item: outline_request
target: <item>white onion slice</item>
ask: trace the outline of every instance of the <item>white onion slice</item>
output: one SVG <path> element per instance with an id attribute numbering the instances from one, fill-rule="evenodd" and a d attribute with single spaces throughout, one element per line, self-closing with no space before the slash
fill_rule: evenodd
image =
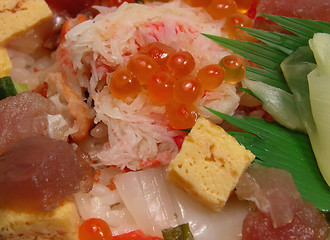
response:
<path id="1" fill-rule="evenodd" d="M 177 203 L 175 208 L 177 213 L 179 223 L 188 223 L 191 231 L 196 240 L 236 240 L 241 238 L 242 224 L 245 217 L 248 212 L 248 207 L 246 202 L 240 201 L 234 196 L 230 198 L 224 207 L 220 212 L 216 212 L 208 208 L 197 201 L 181 190 L 172 185 L 170 188 L 173 195 L 172 201 Z"/>
<path id="2" fill-rule="evenodd" d="M 94 183 L 93 189 L 88 193 L 80 192 L 74 195 L 78 210 L 83 220 L 90 218 L 100 218 L 106 221 L 110 227 L 113 235 L 117 235 L 138 229 L 137 228 L 135 221 L 125 206 L 117 190 L 110 190 L 107 186 L 109 183 L 111 178 L 118 174 L 122 173 L 122 171 L 116 168 L 105 168 L 100 170 L 99 183 Z"/>
<path id="3" fill-rule="evenodd" d="M 159 167 L 136 172 L 129 172 L 116 177 L 114 181 L 118 191 L 123 201 L 135 220 L 139 229 L 143 230 L 146 233 L 155 236 L 161 236 L 161 230 L 170 227 L 185 223 L 189 223 L 190 229 L 196 240 L 220 240 L 225 239 L 233 240 L 240 239 L 241 233 L 242 223 L 248 211 L 248 207 L 246 202 L 239 201 L 233 196 L 221 212 L 215 212 L 209 209 L 170 183 L 165 178 L 165 168 Z"/>
<path id="4" fill-rule="evenodd" d="M 137 224 L 138 228 L 143 230 L 147 234 L 155 236 L 161 236 L 161 229 L 172 227 L 178 225 L 170 196 L 168 190 L 163 168 L 152 168 L 146 170 L 135 172 L 129 172 L 115 177 L 114 181 L 121 197 L 127 208 L 133 216 Z"/>

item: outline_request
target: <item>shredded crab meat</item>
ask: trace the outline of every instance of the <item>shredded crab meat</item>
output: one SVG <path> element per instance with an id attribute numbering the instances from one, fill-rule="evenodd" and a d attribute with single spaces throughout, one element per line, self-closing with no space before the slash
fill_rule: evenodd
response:
<path id="1" fill-rule="evenodd" d="M 183 135 L 179 130 L 169 130 L 166 123 L 162 115 L 165 113 L 165 107 L 159 106 L 155 106 L 149 103 L 149 99 L 145 94 L 141 94 L 130 104 L 126 104 L 110 95 L 105 90 L 98 94 L 95 103 L 96 116 L 95 121 L 101 121 L 109 126 L 108 131 L 109 139 L 109 143 L 105 145 L 103 150 L 98 155 L 103 164 L 111 163 L 122 167 L 127 166 L 132 169 L 138 169 L 145 165 L 149 165 L 151 160 L 155 164 L 165 164 L 177 154 L 178 148 L 173 139 L 174 136 Z"/>
<path id="2" fill-rule="evenodd" d="M 199 8 L 192 8 L 179 0 L 167 3 L 137 4 L 123 4 L 118 8 L 95 7 L 100 13 L 94 19 L 85 21 L 74 27 L 66 33 L 64 42 L 60 44 L 56 54 L 55 69 L 65 77 L 65 81 L 61 80 L 57 81 L 56 88 L 68 103 L 68 109 L 75 121 L 73 128 L 80 130 L 70 137 L 77 141 L 85 140 L 93 143 L 93 137 L 88 133 L 92 125 L 89 111 L 94 114 L 93 124 L 105 124 L 107 131 L 107 137 L 101 145 L 99 141 L 88 148 L 87 143 L 85 150 L 93 156 L 97 166 L 114 165 L 123 169 L 127 167 L 133 170 L 141 169 L 161 164 L 166 166 L 179 150 L 174 137 L 183 136 L 182 132 L 169 128 L 164 106 L 158 106 L 152 103 L 143 90 L 135 99 L 118 100 L 112 96 L 108 85 L 114 72 L 118 67 L 125 66 L 129 58 L 138 52 L 141 47 L 149 43 L 159 41 L 178 50 L 188 51 L 193 55 L 197 66 L 192 74 L 196 74 L 199 68 L 209 64 L 218 62 L 221 57 L 230 54 L 227 50 L 205 37 L 201 33 L 224 36 L 222 31 L 223 21 L 214 20 Z M 195 103 L 200 114 L 211 117 L 203 105 L 232 115 L 240 102 L 234 86 L 224 83 L 220 87 L 205 95 L 202 100 Z M 88 93 L 86 103 L 82 101 L 84 91 Z M 221 119 L 211 119 L 220 124 Z M 98 151 L 92 150 L 93 146 L 97 146 Z"/>
<path id="3" fill-rule="evenodd" d="M 221 30 L 223 25 L 223 21 L 214 20 L 199 8 L 192 8 L 178 1 L 168 3 L 151 5 L 149 4 L 123 4 L 115 11 L 112 9 L 98 7 L 100 14 L 95 17 L 95 19 L 86 21 L 75 27 L 65 35 L 66 41 L 64 47 L 67 47 L 69 57 L 72 61 L 74 70 L 81 71 L 85 68 L 84 64 L 85 60 L 97 62 L 100 58 L 110 67 L 116 67 L 127 63 L 129 57 L 138 52 L 139 48 L 151 42 L 159 41 L 178 50 L 184 50 L 190 52 L 194 57 L 196 61 L 196 65 L 202 66 L 212 63 L 218 62 L 221 57 L 229 54 L 229 52 L 217 44 L 206 38 L 201 33 L 220 35 L 225 35 Z M 94 76 L 90 79 L 85 78 L 85 81 L 96 81 L 101 79 L 103 74 L 100 74 L 96 68 L 93 72 Z M 89 88 L 89 92 L 94 93 L 95 89 Z M 96 83 L 90 83 L 89 86 L 96 86 Z"/>

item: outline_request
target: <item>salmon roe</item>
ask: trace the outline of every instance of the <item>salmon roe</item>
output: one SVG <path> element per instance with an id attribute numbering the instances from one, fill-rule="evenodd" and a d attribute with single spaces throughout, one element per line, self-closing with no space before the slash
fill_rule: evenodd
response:
<path id="1" fill-rule="evenodd" d="M 79 228 L 79 240 L 111 240 L 113 239 L 111 230 L 107 223 L 103 220 L 99 218 L 89 218 L 82 223 Z"/>
<path id="2" fill-rule="evenodd" d="M 170 54 L 174 54 L 176 52 L 175 49 L 169 46 L 159 42 L 152 42 L 142 47 L 139 51 L 139 53 L 147 55 L 151 57 L 160 65 L 161 65 L 165 64 Z"/>
<path id="3" fill-rule="evenodd" d="M 194 7 L 205 7 L 210 4 L 211 0 L 186 0 L 187 3 Z"/>
<path id="4" fill-rule="evenodd" d="M 253 24 L 252 19 L 245 15 L 239 13 L 235 13 L 228 17 L 227 18 L 225 24 L 225 30 L 229 37 L 232 38 L 242 40 L 248 40 L 252 37 L 250 35 L 245 32 L 241 29 L 237 28 L 238 27 L 245 27 L 252 28 Z"/>
<path id="5" fill-rule="evenodd" d="M 149 77 L 155 72 L 159 69 L 159 66 L 155 60 L 151 57 L 147 55 L 143 54 L 137 54 L 133 56 L 132 56 L 128 62 L 127 64 L 127 68 L 132 72 L 139 82 L 141 84 L 146 84 Z"/>
<path id="6" fill-rule="evenodd" d="M 148 81 L 147 88 L 149 96 L 150 99 L 156 103 L 161 104 L 165 104 L 169 103 L 172 99 L 173 88 L 175 83 L 175 79 L 173 75 L 172 76 L 169 72 L 162 70 L 160 70 L 152 75 L 149 79 Z"/>
<path id="7" fill-rule="evenodd" d="M 172 71 L 175 76 L 180 77 L 190 74 L 193 70 L 195 66 L 195 61 L 193 57 L 189 52 L 184 51 L 180 51 L 173 54 L 169 55 L 166 65 L 170 71 Z"/>
<path id="8" fill-rule="evenodd" d="M 247 13 L 251 7 L 253 3 L 253 0 L 235 0 L 237 8 L 237 12 L 243 14 Z"/>
<path id="9" fill-rule="evenodd" d="M 174 86 L 173 93 L 173 100 L 178 103 L 185 104 L 189 104 L 193 103 L 197 99 L 201 92 L 200 84 L 196 77 L 189 75 L 177 80 Z"/>
<path id="10" fill-rule="evenodd" d="M 175 129 L 185 129 L 192 128 L 194 125 L 196 121 L 198 116 L 197 111 L 193 105 L 189 105 L 181 104 L 175 102 L 171 102 L 173 103 L 166 105 L 166 109 L 168 116 L 170 126 Z"/>
<path id="11" fill-rule="evenodd" d="M 245 41 L 255 42 L 258 40 L 237 27 L 245 27 L 252 28 L 253 24 L 252 18 L 255 17 L 250 14 L 256 10 L 256 0 L 184 0 L 193 7 L 202 7 L 213 19 L 218 20 L 224 19 L 226 20 L 224 28 L 230 38 L 238 39 Z"/>
<path id="12" fill-rule="evenodd" d="M 139 82 L 133 73 L 131 72 L 126 68 L 121 68 L 117 70 L 116 70 L 113 75 L 111 79 L 109 87 L 111 92 L 113 96 L 119 99 L 124 99 L 128 97 L 135 97 L 140 91 L 141 87 Z"/>
<path id="13" fill-rule="evenodd" d="M 224 57 L 220 60 L 219 65 L 222 66 L 225 70 L 225 76 L 224 81 L 228 83 L 233 84 L 240 82 L 245 76 L 245 72 L 246 72 L 244 63 L 242 59 L 234 55 L 229 55 Z"/>
<path id="14" fill-rule="evenodd" d="M 127 63 L 127 67 L 117 69 L 113 74 L 110 80 L 109 88 L 112 95 L 116 98 L 124 100 L 128 97 L 133 98 L 137 96 L 141 91 L 145 91 L 150 99 L 156 104 L 166 106 L 166 111 L 170 127 L 177 129 L 184 129 L 191 128 L 194 124 L 198 116 L 195 104 L 203 95 L 205 91 L 212 91 L 221 85 L 224 81 L 230 83 L 236 83 L 240 81 L 245 74 L 245 68 L 242 60 L 232 55 L 226 57 L 221 60 L 219 64 L 211 64 L 203 67 L 196 71 L 196 65 L 194 57 L 189 52 L 183 51 L 176 51 L 171 47 L 158 42 L 154 42 L 141 47 L 138 53 L 132 56 Z"/>
<path id="15" fill-rule="evenodd" d="M 206 10 L 212 17 L 213 19 L 217 19 L 216 20 L 225 18 L 236 12 L 237 8 L 236 3 L 234 0 L 212 0 L 208 6 L 207 4 Z"/>
<path id="16" fill-rule="evenodd" d="M 197 78 L 198 78 L 201 84 L 202 89 L 206 90 L 210 90 L 218 87 L 219 86 L 220 86 L 224 79 L 225 75 L 225 69 L 222 67 L 216 64 L 210 64 L 200 69 L 197 74 Z"/>

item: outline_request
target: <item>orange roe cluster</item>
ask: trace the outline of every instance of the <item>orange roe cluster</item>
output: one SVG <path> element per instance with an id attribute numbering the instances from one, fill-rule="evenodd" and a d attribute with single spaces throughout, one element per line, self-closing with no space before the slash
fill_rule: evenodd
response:
<path id="1" fill-rule="evenodd" d="M 166 106 L 166 112 L 168 117 L 169 125 L 175 129 L 184 129 L 191 128 L 194 124 L 198 116 L 196 106 L 196 101 L 202 97 L 205 91 L 211 91 L 221 85 L 224 81 L 232 84 L 237 83 L 243 79 L 245 75 L 245 67 L 243 61 L 236 56 L 232 55 L 226 56 L 217 64 L 211 64 L 203 67 L 193 74 L 196 66 L 194 57 L 188 51 L 177 51 L 171 47 L 159 42 L 154 42 L 142 47 L 137 54 L 133 55 L 128 61 L 126 66 L 120 68 L 115 71 L 111 78 L 109 86 L 112 95 L 119 99 L 134 98 L 142 91 L 146 91 L 149 97 L 155 104 Z"/>
<path id="2" fill-rule="evenodd" d="M 79 228 L 79 240 L 113 240 L 113 238 L 112 233 L 108 224 L 103 220 L 99 218 L 90 218 L 83 221 Z"/>
<path id="3" fill-rule="evenodd" d="M 224 29 L 230 38 L 253 42 L 257 40 L 256 39 L 242 30 L 236 27 L 246 27 L 251 28 L 253 27 L 253 23 L 252 19 L 255 14 L 250 14 L 251 10 L 255 8 L 258 0 L 184 0 L 189 4 L 194 7 L 203 7 L 212 18 L 216 20 L 226 19 Z"/>

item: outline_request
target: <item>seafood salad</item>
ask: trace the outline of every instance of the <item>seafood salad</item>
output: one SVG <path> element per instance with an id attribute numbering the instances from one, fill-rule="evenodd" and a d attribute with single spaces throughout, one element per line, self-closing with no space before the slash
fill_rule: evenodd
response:
<path id="1" fill-rule="evenodd" d="M 323 214 L 313 204 L 303 200 L 289 172 L 281 169 L 263 167 L 251 162 L 255 156 L 224 131 L 243 131 L 212 111 L 240 118 L 248 116 L 273 122 L 277 119 L 264 109 L 262 100 L 248 92 L 246 69 L 257 65 L 213 41 L 207 35 L 258 43 L 257 39 L 235 26 L 266 28 L 279 32 L 279 28 L 261 16 L 259 11 L 267 9 L 267 1 L 202 0 L 144 1 L 83 0 L 77 1 L 9 0 L 0 5 L 0 77 L 1 83 L 0 124 L 0 239 L 105 239 L 175 239 L 180 232 L 180 239 L 247 239 L 326 239 L 329 233 L 328 223 Z M 184 154 L 187 160 L 194 151 L 198 156 L 206 143 L 205 159 L 196 158 L 195 165 L 200 161 L 221 162 L 212 170 L 204 170 L 212 176 L 200 175 L 198 180 L 186 170 L 187 180 L 169 177 L 171 163 Z M 209 180 L 202 189 L 213 189 L 212 175 L 223 174 L 224 187 L 211 194 L 225 196 L 220 209 L 215 211 L 198 197 L 193 183 Z M 244 154 L 249 158 L 244 163 L 241 158 Z M 208 133 L 215 138 L 205 138 Z M 207 127 L 200 123 L 205 120 Z"/>

